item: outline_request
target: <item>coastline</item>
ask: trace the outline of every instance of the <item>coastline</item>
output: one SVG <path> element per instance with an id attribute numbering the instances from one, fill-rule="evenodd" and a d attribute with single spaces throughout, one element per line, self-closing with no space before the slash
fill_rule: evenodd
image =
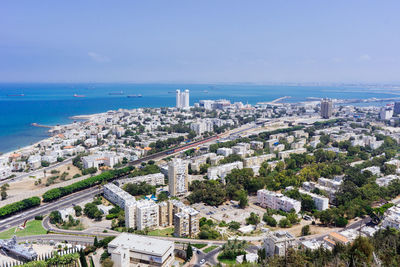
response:
<path id="1" fill-rule="evenodd" d="M 0 154 L 0 157 L 8 157 L 15 153 L 19 153 L 24 151 L 27 150 L 31 150 L 42 142 L 46 140 L 50 140 L 55 136 L 53 135 L 49 136 L 49 137 L 41 139 L 38 141 L 32 144 L 16 149 L 4 152 Z M 99 113 L 89 114 L 70 116 L 72 117 L 68 117 L 68 119 L 73 120 L 80 120 L 77 123 L 86 121 L 95 118 L 95 117 L 106 113 L 107 112 L 103 112 Z M 48 125 L 49 129 L 46 132 L 51 134 L 51 131 L 58 127 L 62 128 L 63 127 L 67 127 L 74 124 L 75 122 L 70 123 L 53 125 Z M 36 123 L 32 123 L 30 127 L 40 127 L 42 126 L 33 125 Z"/>

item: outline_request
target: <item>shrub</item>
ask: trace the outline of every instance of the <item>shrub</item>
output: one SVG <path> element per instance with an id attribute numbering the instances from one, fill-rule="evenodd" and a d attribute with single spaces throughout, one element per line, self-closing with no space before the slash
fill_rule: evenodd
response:
<path id="1" fill-rule="evenodd" d="M 24 199 L 24 200 L 12 203 L 0 208 L 0 218 L 3 218 L 11 215 L 18 212 L 28 209 L 32 207 L 39 206 L 40 204 L 40 198 L 38 197 L 32 197 L 30 198 Z"/>

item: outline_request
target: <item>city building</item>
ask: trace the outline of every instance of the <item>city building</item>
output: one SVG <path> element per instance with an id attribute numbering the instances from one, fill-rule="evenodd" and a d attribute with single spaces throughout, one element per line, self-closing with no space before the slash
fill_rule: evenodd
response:
<path id="1" fill-rule="evenodd" d="M 189 90 L 185 90 L 184 92 L 179 91 L 181 90 L 176 90 L 176 108 L 189 108 L 190 105 L 189 100 Z"/>
<path id="2" fill-rule="evenodd" d="M 321 100 L 321 114 L 322 118 L 327 119 L 329 119 L 332 115 L 333 109 L 332 100 L 328 99 L 325 99 Z"/>
<path id="3" fill-rule="evenodd" d="M 394 114 L 396 115 L 400 114 L 400 102 L 395 102 L 394 105 Z"/>
<path id="4" fill-rule="evenodd" d="M 230 173 L 233 169 L 242 169 L 243 167 L 243 162 L 239 161 L 237 161 L 235 162 L 226 164 L 218 166 L 208 168 L 207 173 L 207 175 L 208 179 L 215 180 L 221 178 L 225 178 L 226 175 Z"/>
<path id="5" fill-rule="evenodd" d="M 379 115 L 381 120 L 388 120 L 392 118 L 393 116 L 393 109 L 390 107 L 382 107 L 380 110 L 380 111 Z"/>
<path id="6" fill-rule="evenodd" d="M 85 169 L 87 168 L 91 168 L 93 167 L 98 168 L 102 166 L 114 167 L 114 165 L 120 162 L 121 158 L 119 156 L 112 152 L 106 152 L 102 153 L 98 153 L 91 155 L 83 157 L 82 158 L 82 162 Z"/>
<path id="7" fill-rule="evenodd" d="M 136 201 L 134 197 L 127 192 L 112 183 L 107 183 L 109 184 L 104 185 L 104 192 L 103 194 L 105 198 L 114 204 L 119 206 L 120 208 L 125 209 L 125 204 L 128 202 L 134 202 Z"/>
<path id="8" fill-rule="evenodd" d="M 257 191 L 257 199 L 260 206 L 266 208 L 266 207 L 277 210 L 282 210 L 288 212 L 289 212 L 294 209 L 297 214 L 301 209 L 301 202 L 290 198 L 285 196 L 282 194 L 266 190 L 267 189 L 262 189 Z"/>
<path id="9" fill-rule="evenodd" d="M 164 174 L 160 173 L 156 173 L 154 174 L 150 174 L 142 176 L 131 177 L 131 178 L 120 179 L 115 182 L 120 187 L 128 183 L 140 184 L 140 183 L 144 182 L 146 183 L 154 186 L 159 185 L 163 185 L 165 182 L 165 178 Z"/>
<path id="10" fill-rule="evenodd" d="M 119 235 L 108 244 L 108 251 L 111 255 L 111 258 L 114 263 L 114 267 L 140 266 L 163 267 L 172 266 L 175 258 L 174 255 L 174 243 L 175 242 L 152 238 L 146 236 L 123 233 Z"/>
<path id="11" fill-rule="evenodd" d="M 295 247 L 296 245 L 295 237 L 293 235 L 286 231 L 276 231 L 269 233 L 269 235 L 264 239 L 263 246 L 264 250 L 265 248 L 266 256 L 270 257 L 275 255 L 284 256 L 287 250 L 287 249 Z"/>
<path id="12" fill-rule="evenodd" d="M 254 166 L 260 166 L 263 162 L 267 161 L 276 157 L 276 155 L 274 154 L 265 154 L 263 155 L 246 158 L 244 158 L 243 163 L 244 163 L 244 167 L 247 168 Z"/>
<path id="13" fill-rule="evenodd" d="M 311 196 L 314 202 L 315 206 L 317 210 L 321 211 L 325 210 L 329 208 L 329 198 L 316 194 L 300 189 L 299 188 L 299 192 L 302 194 L 305 194 Z"/>
<path id="14" fill-rule="evenodd" d="M 196 236 L 199 232 L 200 231 L 199 222 L 199 212 L 191 207 L 186 206 L 182 208 L 181 207 L 180 211 L 174 214 L 174 235 L 180 237 L 192 237 Z"/>
<path id="15" fill-rule="evenodd" d="M 384 228 L 391 227 L 389 228 L 394 228 L 398 230 L 400 230 L 400 206 L 398 205 L 391 207 L 385 212 L 385 216 L 382 222 L 382 227 Z"/>
<path id="16" fill-rule="evenodd" d="M 183 195 L 188 192 L 188 166 L 187 162 L 181 159 L 173 159 L 170 163 L 169 161 L 168 170 L 169 188 L 169 192 L 171 196 L 178 196 Z"/>
<path id="17" fill-rule="evenodd" d="M 151 200 L 141 200 L 136 202 L 136 226 L 137 230 L 143 230 L 147 228 L 149 229 L 153 229 L 159 226 L 159 208 L 157 204 Z"/>

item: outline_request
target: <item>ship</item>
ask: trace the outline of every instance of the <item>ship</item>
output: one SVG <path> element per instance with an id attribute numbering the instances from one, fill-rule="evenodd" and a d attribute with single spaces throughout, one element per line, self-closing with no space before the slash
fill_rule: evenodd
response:
<path id="1" fill-rule="evenodd" d="M 127 98 L 140 98 L 143 96 L 140 94 L 136 95 L 127 95 Z"/>
<path id="2" fill-rule="evenodd" d="M 110 92 L 107 94 L 112 95 L 124 95 L 124 92 L 122 91 L 118 92 Z"/>
<path id="3" fill-rule="evenodd" d="M 83 95 L 74 94 L 73 97 L 82 98 L 82 97 L 86 97 L 87 96 Z"/>
<path id="4" fill-rule="evenodd" d="M 18 97 L 16 96 L 20 97 L 25 96 L 24 94 L 9 94 L 6 96 L 13 97 Z"/>

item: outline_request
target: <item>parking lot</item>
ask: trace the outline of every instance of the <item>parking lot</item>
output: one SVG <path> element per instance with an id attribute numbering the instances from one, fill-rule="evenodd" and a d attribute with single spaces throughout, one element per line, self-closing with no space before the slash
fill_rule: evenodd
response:
<path id="1" fill-rule="evenodd" d="M 239 208 L 236 201 L 229 201 L 224 204 L 218 207 L 212 206 L 208 206 L 202 203 L 197 203 L 192 205 L 195 209 L 199 211 L 201 217 L 211 218 L 217 221 L 226 221 L 224 222 L 236 221 L 242 224 L 245 224 L 245 219 L 250 216 L 250 213 L 253 212 L 257 214 L 262 218 L 263 214 L 264 213 L 260 210 L 252 207 L 248 207 L 244 209 Z"/>

